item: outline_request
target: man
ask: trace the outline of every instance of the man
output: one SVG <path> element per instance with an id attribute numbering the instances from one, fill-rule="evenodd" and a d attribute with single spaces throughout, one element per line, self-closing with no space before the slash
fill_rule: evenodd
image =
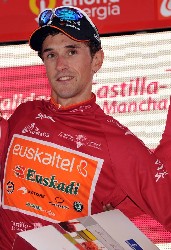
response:
<path id="1" fill-rule="evenodd" d="M 5 167 L 3 199 L 1 218 L 3 224 L 2 241 L 2 249 L 11 249 L 17 232 L 68 220 L 100 212 L 106 209 L 117 208 L 130 218 L 145 213 L 150 215 L 164 225 L 167 229 L 171 231 L 171 199 L 170 195 L 171 177 L 162 164 L 145 146 L 142 142 L 116 120 L 105 114 L 95 102 L 96 98 L 92 91 L 92 82 L 94 73 L 100 69 L 103 62 L 103 53 L 100 38 L 96 27 L 83 11 L 77 8 L 64 6 L 51 10 L 46 10 L 40 15 L 39 22 L 40 27 L 33 33 L 30 39 L 30 45 L 33 50 L 37 51 L 44 63 L 51 88 L 51 101 L 36 101 L 28 102 L 19 106 L 9 120 L 9 146 Z"/>

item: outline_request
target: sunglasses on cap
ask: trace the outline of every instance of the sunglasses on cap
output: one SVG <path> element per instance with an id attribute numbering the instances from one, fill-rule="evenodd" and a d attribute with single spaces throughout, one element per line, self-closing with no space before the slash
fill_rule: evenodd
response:
<path id="1" fill-rule="evenodd" d="M 45 25 L 49 25 L 51 24 L 54 17 L 56 17 L 65 22 L 66 21 L 73 21 L 77 22 L 78 21 L 82 18 L 83 18 L 83 15 L 80 10 L 76 8 L 70 7 L 66 6 L 68 7 L 60 7 L 53 9 L 47 9 L 42 12 L 39 17 L 39 26 L 41 27 Z M 94 26 L 90 19 L 89 20 L 88 16 L 86 17 L 91 24 L 93 26 Z"/>

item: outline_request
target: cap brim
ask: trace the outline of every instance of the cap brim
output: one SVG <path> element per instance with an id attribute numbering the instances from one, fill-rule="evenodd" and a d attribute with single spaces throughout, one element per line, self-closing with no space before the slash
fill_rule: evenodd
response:
<path id="1" fill-rule="evenodd" d="M 67 33 L 63 30 L 57 27 L 52 25 L 47 25 L 49 26 L 45 26 L 41 27 L 34 31 L 30 37 L 29 44 L 32 49 L 36 51 L 41 51 L 42 44 L 46 36 L 53 30 L 58 30 L 58 31 L 63 33 L 69 37 L 73 40 L 81 42 L 86 41 L 90 41 L 88 40 L 80 40 L 76 38 L 75 38 L 69 34 Z"/>

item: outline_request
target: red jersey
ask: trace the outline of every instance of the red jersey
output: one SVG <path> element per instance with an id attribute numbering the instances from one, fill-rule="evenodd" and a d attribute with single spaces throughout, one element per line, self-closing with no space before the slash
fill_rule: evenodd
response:
<path id="1" fill-rule="evenodd" d="M 72 219 L 103 211 L 103 205 L 110 203 L 130 218 L 145 213 L 156 219 L 168 229 L 171 230 L 171 198 L 170 194 L 171 176 L 151 151 L 146 148 L 144 144 L 125 127 L 116 120 L 105 114 L 95 101 L 95 96 L 87 102 L 64 109 L 58 108 L 49 101 L 36 101 L 28 102 L 19 106 L 9 120 L 9 139 L 8 152 L 4 168 L 3 193 L 1 219 L 3 224 L 2 239 L 2 249 L 10 250 L 17 232 Z"/>
<path id="2" fill-rule="evenodd" d="M 159 144 L 155 151 L 155 154 L 164 162 L 169 164 L 170 166 L 171 158 L 171 126 L 171 96 L 170 99 L 170 103 L 167 116 L 165 128 L 164 133 L 162 135 L 162 139 L 161 139 Z"/>
<path id="3" fill-rule="evenodd" d="M 7 138 L 8 128 L 8 123 L 5 119 L 1 118 L 0 121 L 0 164 L 3 157 L 4 151 L 5 142 L 6 144 L 7 140 L 6 142 Z"/>

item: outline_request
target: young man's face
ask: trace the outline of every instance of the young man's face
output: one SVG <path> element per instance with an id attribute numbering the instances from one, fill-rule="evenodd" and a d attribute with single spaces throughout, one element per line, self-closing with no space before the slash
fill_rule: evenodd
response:
<path id="1" fill-rule="evenodd" d="M 102 64 L 103 60 L 103 51 L 98 51 L 92 59 L 89 48 L 82 42 L 78 42 L 71 39 L 67 36 L 62 33 L 60 33 L 54 36 L 49 35 L 44 41 L 42 47 L 42 58 L 44 62 L 46 68 L 47 76 L 51 86 L 52 90 L 52 96 L 57 102 L 63 106 L 67 106 L 87 100 L 91 97 L 92 85 L 92 81 L 94 73 L 98 71 Z"/>

